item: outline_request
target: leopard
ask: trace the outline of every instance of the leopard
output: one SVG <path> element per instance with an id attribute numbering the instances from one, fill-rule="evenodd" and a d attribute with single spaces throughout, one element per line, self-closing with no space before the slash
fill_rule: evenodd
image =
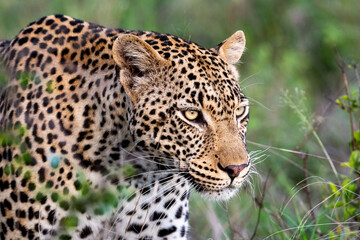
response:
<path id="1" fill-rule="evenodd" d="M 206 48 L 173 35 L 147 31 L 108 28 L 63 15 L 58 14 L 44 17 L 31 23 L 23 29 L 10 41 L 0 41 L 1 74 L 6 76 L 7 81 L 1 85 L 0 102 L 0 207 L 1 239 L 88 239 L 189 239 L 189 200 L 191 192 L 196 192 L 210 201 L 225 201 L 236 195 L 241 186 L 248 181 L 252 166 L 246 144 L 246 135 L 249 118 L 249 101 L 240 88 L 237 66 L 245 49 L 245 36 L 243 31 L 238 31 L 213 48 Z"/>

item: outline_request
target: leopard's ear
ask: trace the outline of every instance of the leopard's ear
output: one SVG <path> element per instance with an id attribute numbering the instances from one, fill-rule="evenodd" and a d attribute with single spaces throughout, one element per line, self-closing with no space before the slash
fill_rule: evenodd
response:
<path id="1" fill-rule="evenodd" d="M 126 92 L 134 103 L 135 102 L 140 91 L 149 84 L 149 82 L 154 74 L 166 61 L 161 57 L 157 51 L 153 49 L 150 45 L 138 37 L 130 34 L 126 34 L 118 36 L 113 45 L 112 52 L 114 60 L 120 68 L 120 81 L 125 89 Z"/>
<path id="2" fill-rule="evenodd" d="M 213 48 L 214 51 L 218 53 L 218 55 L 224 59 L 227 63 L 232 64 L 236 64 L 240 59 L 245 49 L 245 45 L 246 41 L 243 31 L 237 31 L 227 39 L 218 45 L 217 47 Z"/>

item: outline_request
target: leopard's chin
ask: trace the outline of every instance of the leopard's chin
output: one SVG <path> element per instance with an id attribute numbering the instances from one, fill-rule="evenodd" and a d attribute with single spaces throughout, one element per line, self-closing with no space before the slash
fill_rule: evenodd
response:
<path id="1" fill-rule="evenodd" d="M 235 188 L 233 187 L 229 186 L 219 190 L 201 190 L 197 192 L 203 197 L 210 200 L 217 201 L 226 201 L 233 197 L 237 192 L 239 189 L 240 188 Z"/>

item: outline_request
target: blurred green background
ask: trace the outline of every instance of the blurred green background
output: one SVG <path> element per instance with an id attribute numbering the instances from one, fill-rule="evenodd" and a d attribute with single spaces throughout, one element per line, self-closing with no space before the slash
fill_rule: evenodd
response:
<path id="1" fill-rule="evenodd" d="M 253 198 L 261 196 L 262 186 L 269 171 L 268 187 L 263 203 L 264 207 L 254 239 L 285 239 L 293 233 L 290 226 L 296 226 L 309 209 L 304 202 L 305 194 L 302 190 L 296 194 L 293 188 L 305 177 L 302 158 L 278 149 L 297 150 L 324 157 L 323 151 L 306 126 L 296 113 L 296 109 L 300 109 L 307 119 L 317 127 L 317 133 L 340 172 L 346 173 L 338 164 L 347 160 L 350 152 L 348 145 L 350 131 L 347 115 L 334 105 L 334 100 L 345 93 L 335 51 L 335 47 L 349 65 L 360 61 L 360 0 L 322 0 L 316 1 L 296 0 L 292 1 L 284 0 L 271 1 L 267 0 L 230 0 L 226 1 L 208 0 L 104 0 L 100 1 L 90 0 L 36 0 L 32 1 L 8 0 L 0 0 L 0 39 L 11 39 L 27 24 L 43 16 L 58 13 L 99 24 L 107 27 L 137 30 L 149 30 L 176 35 L 209 48 L 216 45 L 238 30 L 244 30 L 247 40 L 247 49 L 239 66 L 241 86 L 251 102 L 251 118 L 247 137 L 249 150 L 265 150 L 265 155 L 256 161 L 259 174 L 253 177 L 253 192 L 250 186 L 242 191 L 239 196 L 226 203 L 208 202 L 194 195 L 192 199 L 191 213 L 192 239 L 251 239 L 256 224 L 258 206 Z M 308 176 L 317 177 L 325 181 L 335 180 L 328 162 L 324 158 L 311 156 L 307 160 Z M 315 204 L 326 196 L 326 186 L 314 184 L 310 189 Z M 347 74 L 351 88 L 358 88 L 355 72 L 349 68 Z M 286 206 L 286 211 L 281 214 L 282 209 Z M 255 144 L 266 145 L 261 147 Z"/>

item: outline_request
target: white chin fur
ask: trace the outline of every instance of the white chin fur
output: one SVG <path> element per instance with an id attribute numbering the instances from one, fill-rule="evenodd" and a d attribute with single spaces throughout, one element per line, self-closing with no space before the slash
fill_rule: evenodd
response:
<path id="1" fill-rule="evenodd" d="M 210 200 L 219 201 L 226 201 L 233 197 L 239 189 L 231 188 L 226 188 L 216 191 L 202 191 L 198 193 L 201 195 L 201 196 Z"/>

